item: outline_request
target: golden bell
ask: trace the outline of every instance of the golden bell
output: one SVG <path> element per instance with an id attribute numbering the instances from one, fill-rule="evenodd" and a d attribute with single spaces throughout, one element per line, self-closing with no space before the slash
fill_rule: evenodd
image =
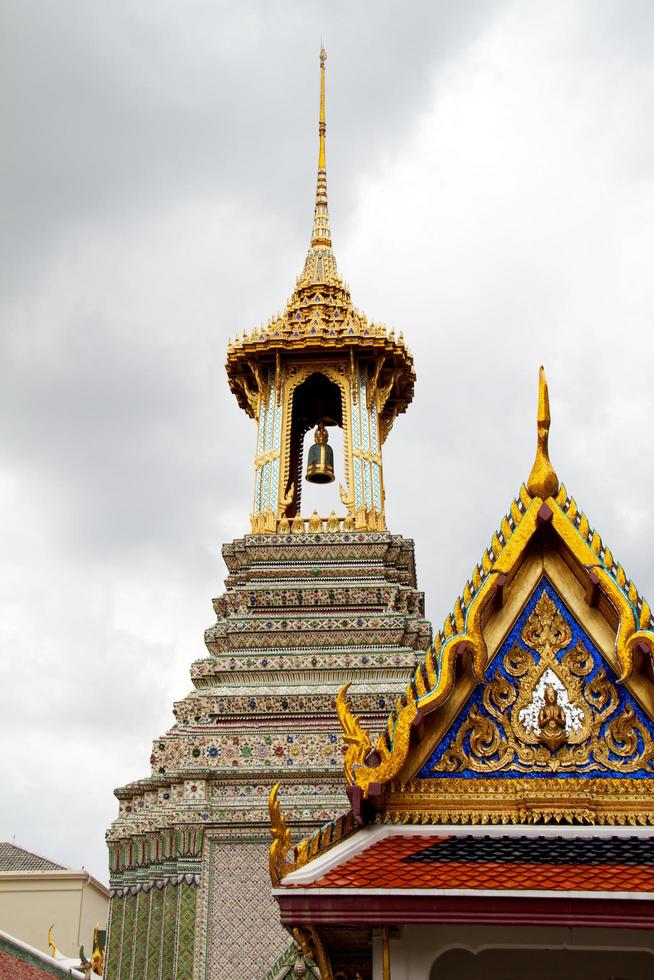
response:
<path id="1" fill-rule="evenodd" d="M 308 454 L 308 462 L 306 476 L 306 481 L 318 484 L 326 484 L 334 481 L 333 450 L 328 444 L 328 435 L 327 430 L 323 423 L 319 423 L 314 436 L 315 441 Z"/>

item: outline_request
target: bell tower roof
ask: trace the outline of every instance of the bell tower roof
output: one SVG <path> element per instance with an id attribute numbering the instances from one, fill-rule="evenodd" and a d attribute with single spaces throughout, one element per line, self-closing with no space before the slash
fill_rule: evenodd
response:
<path id="1" fill-rule="evenodd" d="M 375 383 L 391 384 L 380 413 L 386 435 L 396 416 L 405 411 L 413 396 L 415 377 L 412 354 L 405 344 L 403 334 L 371 321 L 353 305 L 348 287 L 339 274 L 332 246 L 327 196 L 325 86 L 326 52 L 321 46 L 320 59 L 320 97 L 318 169 L 311 241 L 302 271 L 284 311 L 252 331 L 229 341 L 226 368 L 230 386 L 242 408 L 252 417 L 256 417 L 256 403 L 263 369 L 280 360 L 300 360 L 309 356 L 330 363 L 339 358 L 352 356 L 371 362 Z"/>

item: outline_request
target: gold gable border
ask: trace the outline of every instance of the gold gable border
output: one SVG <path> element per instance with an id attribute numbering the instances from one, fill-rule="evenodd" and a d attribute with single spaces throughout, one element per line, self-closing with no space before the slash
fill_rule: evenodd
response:
<path id="1" fill-rule="evenodd" d="M 654 628 L 650 607 L 596 531 L 562 484 L 556 495 L 545 500 L 531 495 L 524 484 L 485 552 L 443 626 L 389 718 L 386 730 L 378 738 L 370 764 L 360 763 L 361 749 L 359 743 L 349 743 L 344 767 L 352 773 L 350 785 L 358 787 L 366 798 L 371 788 L 390 783 L 399 774 L 408 756 L 412 731 L 421 718 L 432 712 L 448 698 L 454 683 L 456 661 L 465 650 L 471 654 L 474 672 L 480 683 L 484 683 L 488 657 L 481 629 L 481 617 L 485 608 L 516 565 L 540 524 L 549 523 L 579 564 L 584 567 L 615 608 L 618 618 L 615 652 L 622 671 L 620 681 L 626 681 L 633 673 L 636 650 L 654 660 Z M 347 709 L 338 713 L 350 738 L 356 722 Z M 367 732 L 361 731 L 361 740 L 368 738 Z"/>

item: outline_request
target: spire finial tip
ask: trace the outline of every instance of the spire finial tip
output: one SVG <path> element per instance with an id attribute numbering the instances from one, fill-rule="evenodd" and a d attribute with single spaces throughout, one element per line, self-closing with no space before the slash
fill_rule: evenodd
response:
<path id="1" fill-rule="evenodd" d="M 532 496 L 537 496 L 544 500 L 548 497 L 555 496 L 558 491 L 559 485 L 558 477 L 549 459 L 548 444 L 548 438 L 551 421 L 548 386 L 544 368 L 541 364 L 539 371 L 538 403 L 537 414 L 537 442 L 536 457 L 527 484 L 527 489 Z"/>

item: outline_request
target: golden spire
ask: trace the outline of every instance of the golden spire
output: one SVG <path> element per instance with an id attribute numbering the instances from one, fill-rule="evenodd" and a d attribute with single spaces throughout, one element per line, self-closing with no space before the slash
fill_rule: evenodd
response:
<path id="1" fill-rule="evenodd" d="M 548 387 L 544 369 L 541 364 L 539 372 L 539 382 L 537 424 L 538 440 L 535 460 L 527 484 L 527 489 L 532 496 L 537 496 L 544 500 L 558 492 L 559 486 L 558 477 L 550 461 L 548 451 L 548 437 L 551 420 L 550 412 Z"/>
<path id="2" fill-rule="evenodd" d="M 311 247 L 322 246 L 331 248 L 331 238 L 330 233 L 327 200 L 327 186 L 325 140 L 326 132 L 325 109 L 325 72 L 326 52 L 321 43 L 320 60 L 321 81 L 320 90 L 319 143 L 319 153 L 316 198 Z"/>

